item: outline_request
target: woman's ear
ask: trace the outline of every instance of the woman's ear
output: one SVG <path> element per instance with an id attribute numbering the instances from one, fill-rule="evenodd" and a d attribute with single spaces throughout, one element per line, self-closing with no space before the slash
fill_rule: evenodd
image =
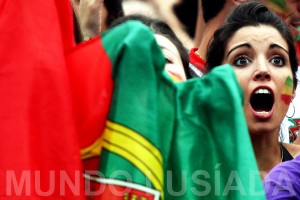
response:
<path id="1" fill-rule="evenodd" d="M 296 96 L 296 89 L 294 89 L 292 95 L 292 101 Z"/>

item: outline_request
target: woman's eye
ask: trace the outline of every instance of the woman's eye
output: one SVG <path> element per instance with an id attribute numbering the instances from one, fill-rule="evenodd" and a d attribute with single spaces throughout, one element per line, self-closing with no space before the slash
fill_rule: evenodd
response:
<path id="1" fill-rule="evenodd" d="M 247 57 L 243 56 L 240 56 L 236 58 L 233 63 L 235 66 L 243 66 L 249 64 L 251 62 Z"/>
<path id="2" fill-rule="evenodd" d="M 274 57 L 269 61 L 273 64 L 278 66 L 282 66 L 286 63 L 285 62 L 284 58 L 280 57 L 281 56 L 277 56 L 275 57 Z"/>
<path id="3" fill-rule="evenodd" d="M 170 64 L 174 64 L 173 63 L 170 59 L 166 58 L 166 62 Z"/>

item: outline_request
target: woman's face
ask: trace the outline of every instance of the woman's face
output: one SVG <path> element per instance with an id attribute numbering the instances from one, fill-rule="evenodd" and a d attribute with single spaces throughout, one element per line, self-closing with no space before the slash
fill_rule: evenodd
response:
<path id="1" fill-rule="evenodd" d="M 182 61 L 178 50 L 174 44 L 167 38 L 164 36 L 157 34 L 155 34 L 155 37 L 158 44 L 161 48 L 165 58 L 167 62 L 165 66 L 165 69 L 175 82 L 182 81 L 186 80 L 186 77 Z"/>
<path id="2" fill-rule="evenodd" d="M 289 51 L 287 43 L 277 30 L 271 26 L 261 25 L 256 27 L 252 26 L 244 27 L 238 30 L 228 42 L 224 57 L 223 63 L 229 63 L 233 66 L 239 82 L 244 92 L 244 110 L 250 134 L 262 134 L 271 131 L 279 131 L 280 125 L 286 113 L 293 95 L 293 79 L 289 57 Z"/>

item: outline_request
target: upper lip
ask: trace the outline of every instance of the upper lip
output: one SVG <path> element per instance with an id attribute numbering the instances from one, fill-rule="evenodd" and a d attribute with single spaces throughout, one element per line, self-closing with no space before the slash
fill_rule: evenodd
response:
<path id="1" fill-rule="evenodd" d="M 255 93 L 260 92 L 266 92 L 270 93 L 270 96 L 271 94 L 274 99 L 274 92 L 273 91 L 270 87 L 266 86 L 259 86 L 257 87 L 252 91 L 251 96 L 252 97 Z"/>

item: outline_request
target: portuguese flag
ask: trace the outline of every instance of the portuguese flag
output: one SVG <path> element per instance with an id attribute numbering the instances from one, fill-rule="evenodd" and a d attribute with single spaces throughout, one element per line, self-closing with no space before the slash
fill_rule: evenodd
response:
<path id="1" fill-rule="evenodd" d="M 95 38 L 78 46 L 74 43 L 71 8 L 68 0 L 56 0 L 40 1 L 36 0 L 14 1 L 2 0 L 0 4 L 2 30 L 0 36 L 2 44 L 1 53 L 0 91 L 1 95 L 0 114 L 0 133 L 3 141 L 1 146 L 0 185 L 0 199 L 84 199 L 82 168 L 79 149 L 83 160 L 86 180 L 92 181 L 96 185 L 86 185 L 87 195 L 96 199 L 251 199 L 264 199 L 262 187 L 242 110 L 242 94 L 230 66 L 219 67 L 204 79 L 194 79 L 183 83 L 175 84 L 163 69 L 165 60 L 150 30 L 139 23 L 133 22 L 126 23 L 107 32 L 101 38 Z M 100 156 L 100 166 L 97 160 Z"/>
<path id="2" fill-rule="evenodd" d="M 287 5 L 286 0 L 269 0 L 265 3 L 267 3 L 270 8 L 271 8 L 279 14 L 284 16 L 288 15 Z"/>
<path id="3" fill-rule="evenodd" d="M 92 183 L 87 183 L 89 195 L 96 199 L 110 200 L 119 199 L 200 199 L 265 199 L 242 108 L 242 92 L 238 84 L 233 71 L 229 65 L 216 68 L 213 72 L 202 79 L 192 79 L 186 82 L 174 83 L 164 70 L 165 60 L 160 49 L 157 45 L 152 33 L 148 28 L 137 22 L 127 22 L 112 29 L 103 34 L 101 38 L 102 45 L 109 60 L 103 60 L 106 64 L 102 64 L 100 68 L 112 67 L 113 91 L 109 114 L 102 137 L 95 143 L 101 147 L 99 172 L 85 173 L 85 178 Z M 98 186 L 88 185 L 97 182 Z"/>
<path id="4" fill-rule="evenodd" d="M 296 43 L 297 41 L 296 46 L 298 48 L 297 51 L 299 49 L 300 37 L 300 33 L 297 38 L 296 39 Z M 298 31 L 300 32 L 300 26 L 298 26 Z"/>
<path id="5" fill-rule="evenodd" d="M 295 45 L 297 54 L 298 62 L 298 66 L 300 66 L 300 37 L 299 39 L 296 43 Z"/>
<path id="6" fill-rule="evenodd" d="M 82 174 L 82 165 L 79 150 L 79 146 L 73 112 L 74 113 L 69 82 L 66 58 L 66 52 L 75 47 L 73 32 L 72 12 L 69 0 L 49 0 L 45 1 L 35 0 L 1 0 L 0 5 L 1 44 L 0 53 L 1 62 L 0 73 L 0 94 L 1 98 L 0 109 L 0 135 L 2 142 L 0 149 L 0 199 L 30 200 L 45 199 L 53 200 L 64 199 L 77 200 L 85 199 Z"/>
<path id="7" fill-rule="evenodd" d="M 286 9 L 286 0 L 270 0 L 270 2 L 271 2 L 279 7 L 284 9 L 285 7 Z"/>

